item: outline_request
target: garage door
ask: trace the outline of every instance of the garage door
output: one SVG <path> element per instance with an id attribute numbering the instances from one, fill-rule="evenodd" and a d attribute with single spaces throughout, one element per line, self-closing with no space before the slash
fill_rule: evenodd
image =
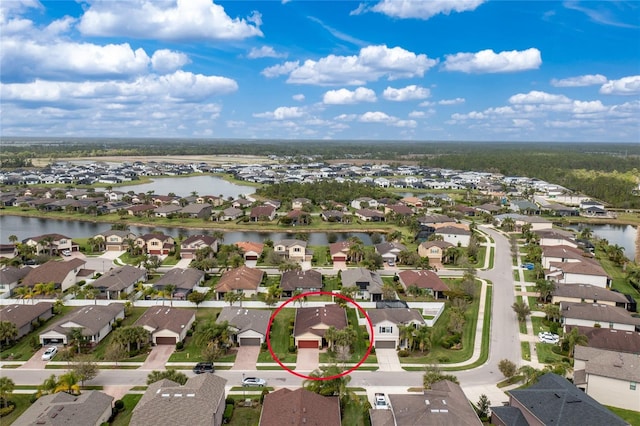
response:
<path id="1" fill-rule="evenodd" d="M 384 341 L 376 340 L 374 345 L 376 348 L 385 349 L 395 349 L 396 345 L 395 341 Z"/>
<path id="2" fill-rule="evenodd" d="M 239 341 L 240 346 L 260 346 L 261 342 L 260 343 L 260 338 L 240 338 L 240 343 Z"/>
<path id="3" fill-rule="evenodd" d="M 156 337 L 156 344 L 159 345 L 175 345 L 177 342 L 177 338 L 175 337 Z"/>
<path id="4" fill-rule="evenodd" d="M 258 256 L 256 255 L 248 255 L 244 258 L 247 260 L 258 260 Z"/>
<path id="5" fill-rule="evenodd" d="M 318 341 L 316 340 L 303 340 L 298 342 L 298 348 L 318 348 Z"/>

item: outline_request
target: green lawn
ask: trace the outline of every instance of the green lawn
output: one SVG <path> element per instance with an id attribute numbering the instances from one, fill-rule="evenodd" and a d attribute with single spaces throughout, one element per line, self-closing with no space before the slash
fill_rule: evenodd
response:
<path id="1" fill-rule="evenodd" d="M 0 418 L 0 425 L 9 425 L 16 421 L 19 416 L 31 406 L 31 402 L 30 401 L 31 395 L 27 394 L 12 394 L 8 399 L 15 404 L 15 408 L 11 413 L 4 417 Z"/>
<path id="2" fill-rule="evenodd" d="M 258 425 L 260 418 L 261 410 L 261 406 L 251 407 L 236 406 L 233 411 L 233 415 L 228 424 L 228 425 L 233 426 L 254 426 Z"/>
<path id="3" fill-rule="evenodd" d="M 636 411 L 628 410 L 610 406 L 606 406 L 608 409 L 626 421 L 631 425 L 640 425 L 640 412 Z"/>
<path id="4" fill-rule="evenodd" d="M 184 342 L 184 345 L 182 350 L 178 352 L 174 352 L 169 358 L 169 362 L 198 362 L 203 361 L 202 354 L 202 346 L 197 345 L 193 336 L 187 336 Z M 196 311 L 196 322 L 206 322 L 210 320 L 214 320 L 221 310 L 221 308 L 201 308 Z M 234 353 L 222 358 L 228 358 L 234 361 L 235 359 L 235 351 Z M 219 359 L 218 362 L 226 362 L 225 359 Z"/>
<path id="5" fill-rule="evenodd" d="M 122 399 L 125 407 L 123 411 L 117 414 L 114 420 L 111 424 L 111 426 L 127 426 L 130 422 L 133 410 L 143 395 L 141 394 L 125 394 Z"/>
<path id="6" fill-rule="evenodd" d="M 289 328 L 290 321 L 294 319 L 295 313 L 295 309 L 284 308 L 274 318 L 271 330 L 270 331 L 270 340 L 273 351 L 282 363 L 295 363 L 297 359 L 297 354 L 292 354 L 287 351 L 292 343 L 293 338 Z M 268 350 L 264 350 L 259 354 L 257 362 L 274 362 L 273 358 Z"/>
<path id="7" fill-rule="evenodd" d="M 611 288 L 619 291 L 625 294 L 629 294 L 637 300 L 640 299 L 640 292 L 633 287 L 626 278 L 626 273 L 622 271 L 621 267 L 610 261 L 602 251 L 598 250 L 596 252 L 596 257 L 604 269 L 612 278 L 612 284 Z"/>
<path id="8" fill-rule="evenodd" d="M 355 329 L 357 335 L 352 356 L 349 360 L 346 360 L 347 363 L 358 363 L 364 357 L 369 345 L 369 339 L 365 340 L 365 336 L 367 335 L 366 330 L 359 326 L 355 308 L 349 308 L 347 311 L 347 316 L 350 326 Z M 319 360 L 321 363 L 326 362 L 331 362 L 333 359 L 330 353 L 324 352 L 320 354 Z M 377 363 L 376 355 L 370 354 L 367 358 L 365 362 L 370 363 Z"/>
<path id="9" fill-rule="evenodd" d="M 112 340 L 114 334 L 110 333 L 92 350 L 91 354 L 96 361 L 103 361 L 105 352 Z M 130 314 L 126 317 L 124 319 L 121 326 L 132 326 L 139 317 L 145 312 L 147 308 L 139 307 L 134 307 L 130 309 Z M 132 358 L 129 358 L 122 361 L 139 362 L 143 362 L 146 358 L 147 354 L 145 353 Z"/>
<path id="10" fill-rule="evenodd" d="M 562 361 L 563 356 L 557 354 L 552 351 L 553 346 L 555 345 L 543 343 L 536 343 L 535 346 L 539 362 L 544 363 L 551 363 L 558 362 Z"/>
<path id="11" fill-rule="evenodd" d="M 55 315 L 47 321 L 30 333 L 24 336 L 20 339 L 13 346 L 5 348 L 3 345 L 0 353 L 0 359 L 5 360 L 9 359 L 17 361 L 28 361 L 39 348 L 33 349 L 30 344 L 33 338 L 38 336 L 40 332 L 44 331 L 48 327 L 73 310 L 73 307 L 64 306 L 62 309 L 60 314 Z"/>
<path id="12" fill-rule="evenodd" d="M 531 359 L 531 353 L 530 346 L 529 342 L 521 342 L 521 349 L 522 359 L 525 360 L 530 361 Z"/>

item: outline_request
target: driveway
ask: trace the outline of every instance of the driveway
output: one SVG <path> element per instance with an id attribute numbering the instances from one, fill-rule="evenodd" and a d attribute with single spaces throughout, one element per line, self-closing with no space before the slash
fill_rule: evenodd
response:
<path id="1" fill-rule="evenodd" d="M 46 345 L 41 348 L 27 361 L 17 368 L 20 369 L 45 369 L 47 362 L 41 359 L 43 354 L 47 348 L 54 345 Z M 57 357 L 59 357 L 59 352 L 53 359 L 52 361 L 58 361 Z M 63 347 L 58 346 L 59 351 Z"/>
<path id="2" fill-rule="evenodd" d="M 319 349 L 308 348 L 298 349 L 297 358 L 296 371 L 306 371 L 311 372 L 319 367 Z"/>
<path id="3" fill-rule="evenodd" d="M 165 365 L 168 361 L 171 355 L 175 349 L 175 345 L 157 345 L 152 347 L 151 352 L 147 357 L 143 365 L 139 367 L 139 369 L 146 370 L 161 370 L 165 369 Z"/>
<path id="4" fill-rule="evenodd" d="M 241 346 L 237 348 L 237 352 L 235 362 L 231 370 L 241 370 L 245 371 L 252 370 L 256 370 L 256 364 L 260 350 L 260 346 Z"/>
<path id="5" fill-rule="evenodd" d="M 400 363 L 396 349 L 376 349 L 376 355 L 378 362 L 379 367 L 379 371 L 404 371 Z"/>

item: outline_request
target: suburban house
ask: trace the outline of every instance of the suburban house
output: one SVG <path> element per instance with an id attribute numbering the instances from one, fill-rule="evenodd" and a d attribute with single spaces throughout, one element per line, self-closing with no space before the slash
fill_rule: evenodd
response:
<path id="1" fill-rule="evenodd" d="M 432 384 L 430 390 L 426 390 L 422 393 L 402 394 L 392 394 L 388 395 L 390 410 L 377 410 L 373 409 L 369 411 L 372 426 L 400 426 L 433 425 L 479 426 L 483 424 L 459 385 L 447 380 L 443 380 Z"/>
<path id="2" fill-rule="evenodd" d="M 207 247 L 211 249 L 211 253 L 213 254 L 217 253 L 218 249 L 218 241 L 215 237 L 207 235 L 192 235 L 183 240 L 180 244 L 180 254 L 181 258 L 186 259 L 194 259 L 196 256 L 196 251 L 204 249 Z"/>
<path id="3" fill-rule="evenodd" d="M 446 256 L 447 249 L 455 246 L 449 242 L 443 241 L 435 240 L 433 241 L 426 241 L 421 243 L 418 247 L 418 255 L 423 258 L 428 258 L 430 266 L 436 267 L 441 267 L 445 260 Z"/>
<path id="4" fill-rule="evenodd" d="M 25 276 L 31 271 L 32 267 L 25 267 L 19 268 L 11 266 L 7 266 L 0 269 L 0 293 L 8 292 L 12 293 L 12 291 Z"/>
<path id="5" fill-rule="evenodd" d="M 124 251 L 128 249 L 129 241 L 133 241 L 137 238 L 135 234 L 129 231 L 119 230 L 110 230 L 101 233 L 94 236 L 94 239 L 101 238 L 103 239 L 106 249 L 106 251 Z"/>
<path id="6" fill-rule="evenodd" d="M 218 216 L 218 220 L 224 221 L 228 221 L 235 220 L 239 218 L 244 215 L 244 211 L 238 208 L 234 207 L 230 207 L 225 209 L 220 212 Z"/>
<path id="7" fill-rule="evenodd" d="M 253 204 L 253 202 L 244 198 L 238 198 L 231 203 L 231 206 L 236 208 L 241 209 L 247 208 Z"/>
<path id="8" fill-rule="evenodd" d="M 263 253 L 264 244 L 262 243 L 246 241 L 242 241 L 244 242 L 240 242 L 234 243 L 242 250 L 245 261 L 257 261 Z"/>
<path id="9" fill-rule="evenodd" d="M 195 310 L 177 308 L 162 306 L 151 306 L 135 321 L 134 326 L 141 326 L 147 330 L 150 334 L 150 340 L 153 345 L 174 345 L 179 342 L 183 342 L 188 332 L 191 328 L 195 320 Z"/>
<path id="10" fill-rule="evenodd" d="M 366 299 L 370 301 L 375 301 L 382 300 L 382 293 L 383 283 L 379 274 L 362 267 L 358 267 L 342 271 L 341 278 L 343 287 L 357 287 L 358 291 L 356 297 L 362 299 Z"/>
<path id="11" fill-rule="evenodd" d="M 82 335 L 90 344 L 95 345 L 107 336 L 112 329 L 112 325 L 116 320 L 124 318 L 124 304 L 120 303 L 112 303 L 106 306 L 100 305 L 87 305 L 76 309 L 48 328 L 39 335 L 39 340 L 42 345 L 47 345 L 53 343 L 61 343 L 65 345 L 69 344 L 71 332 L 77 328 L 81 329 Z"/>
<path id="12" fill-rule="evenodd" d="M 140 204 L 136 205 L 128 206 L 127 211 L 130 216 L 142 216 L 146 214 L 152 214 L 156 207 L 154 205 L 144 204 Z"/>
<path id="13" fill-rule="evenodd" d="M 593 255 L 578 248 L 574 248 L 569 246 L 555 245 L 557 246 L 541 246 L 542 251 L 541 260 L 542 266 L 548 270 L 552 264 L 559 263 L 570 263 L 589 262 L 598 265 L 597 261 L 593 259 Z"/>
<path id="14" fill-rule="evenodd" d="M 447 297 L 444 293 L 451 290 L 434 271 L 428 270 L 403 270 L 397 274 L 400 282 L 406 292 L 411 286 L 415 286 L 431 295 L 437 299 L 442 299 Z"/>
<path id="15" fill-rule="evenodd" d="M 320 217 L 325 221 L 330 222 L 336 222 L 340 223 L 345 221 L 345 214 L 343 211 L 335 210 L 324 210 L 320 213 Z"/>
<path id="16" fill-rule="evenodd" d="M 231 339 L 239 346 L 259 346 L 266 341 L 267 328 L 271 315 L 271 310 L 251 309 L 224 306 L 216 320 L 217 324 L 227 322 L 231 328 L 232 334 Z"/>
<path id="17" fill-rule="evenodd" d="M 558 262 L 554 262 L 550 263 L 548 271 L 545 271 L 545 279 L 549 279 L 561 284 L 579 283 L 590 284 L 605 289 L 611 287 L 612 279 L 599 264 L 591 261 L 585 261 L 576 263 Z"/>
<path id="18" fill-rule="evenodd" d="M 207 203 L 215 207 L 218 207 L 224 204 L 224 199 L 222 197 L 210 195 L 202 195 L 204 196 L 199 196 L 196 198 L 196 202 L 199 203 Z"/>
<path id="19" fill-rule="evenodd" d="M 625 409 L 640 412 L 640 358 L 639 354 L 624 353 L 583 346 L 576 346 L 574 357 L 574 384 L 601 404 Z"/>
<path id="20" fill-rule="evenodd" d="M 61 392 L 45 395 L 38 398 L 15 420 L 14 425 L 97 425 L 108 424 L 112 414 L 113 397 L 103 392 L 95 390 L 83 390 L 81 394 L 77 395 Z"/>
<path id="21" fill-rule="evenodd" d="M 175 243 L 173 237 L 160 233 L 153 233 L 140 236 L 135 240 L 135 244 L 143 249 L 148 255 L 168 255 L 174 248 Z"/>
<path id="22" fill-rule="evenodd" d="M 334 267 L 338 266 L 342 269 L 346 269 L 346 263 L 349 259 L 349 250 L 352 244 L 352 242 L 348 240 L 337 242 L 329 244 L 329 250 L 330 254 Z"/>
<path id="23" fill-rule="evenodd" d="M 180 214 L 190 218 L 193 218 L 207 220 L 210 218 L 212 211 L 212 206 L 208 204 L 202 203 L 190 203 L 182 208 L 179 212 Z"/>
<path id="24" fill-rule="evenodd" d="M 194 268 L 173 268 L 168 271 L 157 281 L 153 285 L 154 290 L 159 291 L 164 291 L 166 286 L 171 285 L 175 286 L 173 293 L 171 297 L 184 300 L 192 292 L 196 286 L 200 286 L 205 280 L 205 272 Z"/>
<path id="25" fill-rule="evenodd" d="M 291 203 L 292 203 L 292 209 L 296 210 L 300 210 L 304 208 L 305 205 L 311 205 L 312 203 L 311 199 L 305 198 L 294 198 Z"/>
<path id="26" fill-rule="evenodd" d="M 164 425 L 200 425 L 221 426 L 223 422 L 223 417 L 225 406 L 225 387 L 227 380 L 215 374 L 201 374 L 189 378 L 183 386 L 166 378 L 149 385 L 146 391 L 133 410 L 129 426 Z"/>
<path id="27" fill-rule="evenodd" d="M 538 216 L 530 216 L 514 213 L 508 213 L 504 214 L 496 215 L 495 217 L 500 226 L 504 220 L 508 218 L 512 219 L 515 225 L 516 231 L 521 231 L 523 226 L 530 225 L 532 233 L 533 232 L 546 229 L 552 229 L 552 222 L 548 220 Z"/>
<path id="28" fill-rule="evenodd" d="M 15 304 L 3 306 L 0 310 L 0 317 L 2 321 L 7 321 L 15 325 L 18 331 L 15 341 L 34 330 L 40 322 L 46 321 L 54 315 L 53 308 L 53 303 L 49 302 L 40 302 L 35 304 Z"/>
<path id="29" fill-rule="evenodd" d="M 461 227 L 455 226 L 445 226 L 435 229 L 435 235 L 441 236 L 445 242 L 451 243 L 452 245 L 457 246 L 467 247 L 470 242 L 472 233 L 467 229 Z"/>
<path id="30" fill-rule="evenodd" d="M 263 403 L 259 426 L 305 425 L 314 426 L 341 426 L 341 418 L 340 403 L 338 397 L 332 396 L 323 396 L 300 387 L 293 391 L 285 387 L 276 391 L 266 394 Z"/>
<path id="31" fill-rule="evenodd" d="M 355 211 L 354 215 L 358 218 L 363 221 L 367 221 L 380 222 L 385 221 L 385 216 L 383 212 L 377 210 L 369 209 L 360 209 Z"/>
<path id="32" fill-rule="evenodd" d="M 580 326 L 608 328 L 623 331 L 640 331 L 640 318 L 634 317 L 625 309 L 604 304 L 594 303 L 582 303 L 560 302 L 560 310 L 561 320 L 565 333 L 569 326 Z"/>
<path id="33" fill-rule="evenodd" d="M 576 248 L 579 247 L 572 232 L 556 229 L 545 229 L 541 230 L 535 231 L 535 233 L 539 238 L 539 242 L 540 246 L 564 246 Z"/>
<path id="34" fill-rule="evenodd" d="M 407 342 L 406 338 L 401 339 L 400 334 L 400 327 L 410 325 L 416 328 L 426 324 L 420 311 L 416 309 L 394 308 L 386 309 L 370 309 L 366 311 L 369 316 L 373 329 L 373 333 L 367 320 L 366 325 L 367 330 L 370 336 L 375 336 L 374 345 L 376 349 L 384 348 L 393 349 L 407 347 Z"/>
<path id="35" fill-rule="evenodd" d="M 389 205 L 385 205 L 384 209 L 384 213 L 393 215 L 395 217 L 408 217 L 413 216 L 414 212 L 411 208 L 404 204 L 391 204 Z"/>
<path id="36" fill-rule="evenodd" d="M 250 297 L 257 294 L 257 290 L 261 283 L 264 275 L 264 271 L 246 266 L 242 266 L 225 272 L 224 272 L 215 288 L 217 296 L 217 300 L 224 300 L 224 293 L 231 292 L 242 293 L 244 297 Z"/>
<path id="37" fill-rule="evenodd" d="M 263 205 L 257 206 L 252 208 L 250 214 L 250 221 L 254 222 L 265 221 L 271 221 L 275 218 L 276 214 L 276 208 L 270 205 Z"/>
<path id="38" fill-rule="evenodd" d="M 73 258 L 68 261 L 51 260 L 41 265 L 31 269 L 27 275 L 22 279 L 21 286 L 34 287 L 36 284 L 43 283 L 41 284 L 54 283 L 55 287 L 64 291 L 77 283 L 79 274 L 86 264 L 85 260 L 78 258 Z"/>
<path id="39" fill-rule="evenodd" d="M 350 205 L 353 209 L 374 208 L 374 209 L 378 207 L 378 201 L 372 198 L 368 197 L 360 197 L 351 201 Z"/>
<path id="40" fill-rule="evenodd" d="M 336 304 L 330 304 L 323 307 L 315 307 L 297 308 L 296 313 L 294 327 L 294 332 L 295 346 L 299 348 L 321 348 L 327 343 L 323 340 L 326 331 L 329 327 L 333 327 L 338 330 L 345 328 L 348 324 L 345 309 Z"/>
<path id="41" fill-rule="evenodd" d="M 71 238 L 57 233 L 50 233 L 24 239 L 22 243 L 35 248 L 36 255 L 44 254 L 59 255 L 63 250 L 73 251 L 77 251 L 79 248 L 77 244 L 74 244 Z"/>
<path id="42" fill-rule="evenodd" d="M 169 204 L 167 205 L 160 205 L 154 209 L 154 213 L 155 217 L 172 217 L 178 214 L 182 209 L 179 205 Z"/>
<path id="43" fill-rule="evenodd" d="M 536 383 L 525 389 L 516 389 L 509 391 L 509 400 L 508 405 L 491 407 L 491 424 L 499 426 L 515 426 L 528 425 L 535 426 L 558 425 L 593 425 L 628 426 L 627 422 L 620 418 L 566 379 L 553 373 L 547 373 L 540 377 Z"/>
<path id="44" fill-rule="evenodd" d="M 322 274 L 318 271 L 312 269 L 304 271 L 296 270 L 291 270 L 283 272 L 280 283 L 284 297 L 292 297 L 295 291 L 308 292 L 320 291 L 323 285 L 322 278 Z"/>
<path id="45" fill-rule="evenodd" d="M 375 249 L 376 253 L 380 254 L 383 259 L 383 261 L 387 262 L 391 261 L 396 262 L 400 253 L 407 250 L 405 245 L 395 242 L 386 242 L 375 245 Z"/>
<path id="46" fill-rule="evenodd" d="M 136 284 L 147 280 L 147 271 L 143 268 L 139 268 L 128 265 L 124 265 L 110 270 L 106 272 L 92 283 L 93 287 L 100 291 L 100 296 L 107 299 L 113 299 L 117 300 L 121 298 L 121 295 L 126 295 L 131 293 L 135 290 Z"/>
<path id="47" fill-rule="evenodd" d="M 302 240 L 294 239 L 284 239 L 274 243 L 274 252 L 282 257 L 282 258 L 297 262 L 302 262 L 307 260 L 307 254 L 306 252 L 307 242 Z"/>
<path id="48" fill-rule="evenodd" d="M 16 257 L 18 255 L 17 246 L 13 244 L 0 244 L 0 259 L 12 259 Z"/>
<path id="49" fill-rule="evenodd" d="M 560 302 L 587 303 L 597 303 L 615 306 L 625 309 L 629 309 L 630 303 L 626 296 L 620 293 L 588 284 L 557 284 L 554 289 L 551 302 L 558 305 Z"/>
<path id="50" fill-rule="evenodd" d="M 585 346 L 619 352 L 633 353 L 637 354 L 640 349 L 640 332 L 636 331 L 622 331 L 606 328 L 587 327 L 579 326 L 571 326 L 566 328 L 570 332 L 572 328 L 577 327 L 580 333 L 586 336 L 588 341 Z"/>

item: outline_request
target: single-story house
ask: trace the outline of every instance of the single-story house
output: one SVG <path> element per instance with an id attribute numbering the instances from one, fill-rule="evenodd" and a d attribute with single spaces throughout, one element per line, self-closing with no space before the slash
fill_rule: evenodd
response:
<path id="1" fill-rule="evenodd" d="M 341 418 L 340 403 L 338 397 L 332 396 L 323 396 L 300 387 L 293 391 L 286 388 L 282 388 L 265 396 L 258 426 L 304 425 L 341 426 Z"/>
<path id="2" fill-rule="evenodd" d="M 348 240 L 332 243 L 329 245 L 329 249 L 331 258 L 334 265 L 338 264 L 340 266 L 344 265 L 346 268 L 346 262 L 349 261 L 349 250 L 352 244 L 352 242 Z"/>
<path id="3" fill-rule="evenodd" d="M 19 339 L 35 329 L 34 323 L 38 323 L 49 319 L 54 315 L 53 308 L 53 303 L 49 302 L 40 302 L 35 304 L 15 304 L 3 306 L 0 310 L 0 317 L 2 321 L 7 321 L 15 325 L 18 331 L 15 340 Z"/>
<path id="4" fill-rule="evenodd" d="M 209 219 L 211 215 L 212 211 L 212 206 L 208 204 L 202 203 L 192 203 L 183 207 L 179 212 L 182 215 L 192 218 L 205 219 Z"/>
<path id="5" fill-rule="evenodd" d="M 294 336 L 296 348 L 322 348 L 327 342 L 323 340 L 326 331 L 329 327 L 333 327 L 338 330 L 344 329 L 348 324 L 345 310 L 337 304 L 330 304 L 323 307 L 317 307 L 297 308 L 296 313 L 294 327 Z"/>
<path id="6" fill-rule="evenodd" d="M 108 424 L 113 412 L 112 406 L 114 398 L 101 391 L 93 390 L 83 390 L 81 394 L 77 395 L 61 392 L 45 395 L 38 398 L 15 420 L 14 425 L 48 425 L 52 426 L 63 425 L 98 425 Z"/>
<path id="7" fill-rule="evenodd" d="M 233 292 L 242 293 L 246 297 L 250 297 L 257 294 L 257 290 L 261 283 L 264 276 L 264 271 L 258 269 L 245 266 L 241 266 L 224 272 L 215 288 L 217 296 L 217 300 L 224 300 L 224 294 L 228 292 Z"/>
<path id="8" fill-rule="evenodd" d="M 596 303 L 582 303 L 560 302 L 560 310 L 561 320 L 565 333 L 569 326 L 575 326 L 598 327 L 614 329 L 622 331 L 640 331 L 640 318 L 633 317 L 629 312 L 622 308 Z"/>
<path id="9" fill-rule="evenodd" d="M 404 270 L 398 273 L 399 281 L 406 291 L 412 286 L 415 286 L 427 292 L 431 295 L 438 299 L 446 298 L 445 292 L 451 290 L 434 271 L 428 270 Z"/>
<path id="10" fill-rule="evenodd" d="M 360 209 L 355 211 L 354 215 L 360 219 L 360 220 L 365 221 L 369 221 L 378 222 L 385 221 L 385 216 L 383 212 L 377 210 L 369 209 Z"/>
<path id="11" fill-rule="evenodd" d="M 270 221 L 274 219 L 276 214 L 276 208 L 270 205 L 263 205 L 257 206 L 252 208 L 250 214 L 250 219 L 252 222 L 265 221 Z"/>
<path id="12" fill-rule="evenodd" d="M 133 410 L 129 426 L 164 425 L 198 425 L 221 426 L 223 422 L 223 417 L 225 406 L 225 387 L 227 380 L 215 374 L 201 374 L 189 378 L 186 383 L 182 385 L 167 379 L 160 380 L 148 386 L 146 391 Z"/>
<path id="13" fill-rule="evenodd" d="M 183 342 L 188 332 L 191 328 L 195 320 L 195 310 L 161 306 L 151 306 L 135 321 L 134 326 L 141 326 L 147 330 L 150 334 L 150 340 L 153 345 L 174 345 L 179 342 Z"/>
<path id="14" fill-rule="evenodd" d="M 640 356 L 630 353 L 618 352 L 583 346 L 576 346 L 574 356 L 574 384 L 601 404 L 638 412 L 640 411 Z"/>
<path id="15" fill-rule="evenodd" d="M 229 207 L 220 212 L 218 216 L 218 220 L 223 221 L 228 221 L 235 220 L 239 218 L 244 215 L 244 211 L 238 208 L 234 207 Z"/>
<path id="16" fill-rule="evenodd" d="M 383 283 L 379 274 L 362 267 L 353 268 L 342 271 L 341 278 L 343 287 L 357 287 L 358 291 L 356 297 L 362 299 L 367 299 L 370 301 L 374 301 L 382 300 L 382 293 Z"/>
<path id="17" fill-rule="evenodd" d="M 181 258 L 186 259 L 192 259 L 196 257 L 196 251 L 209 247 L 211 249 L 211 253 L 214 254 L 218 251 L 218 241 L 215 237 L 207 235 L 193 235 L 183 240 L 180 245 L 180 254 Z"/>
<path id="18" fill-rule="evenodd" d="M 232 329 L 232 341 L 240 346 L 259 346 L 266 341 L 267 326 L 271 315 L 271 311 L 258 309 L 248 309 L 240 307 L 223 307 L 215 323 L 222 323 L 226 321 Z"/>
<path id="19" fill-rule="evenodd" d="M 120 303 L 112 303 L 106 306 L 100 305 L 89 305 L 77 308 L 40 334 L 38 339 L 42 345 L 46 345 L 54 343 L 60 343 L 67 345 L 70 339 L 70 335 L 74 329 L 78 328 L 82 330 L 82 335 L 89 343 L 94 345 L 98 343 L 111 332 L 113 323 L 119 319 L 124 318 L 124 304 Z"/>
<path id="20" fill-rule="evenodd" d="M 178 214 L 183 208 L 178 205 L 168 204 L 166 205 L 161 205 L 154 209 L 154 213 L 155 217 L 171 217 Z"/>
<path id="21" fill-rule="evenodd" d="M 394 308 L 387 309 L 369 309 L 366 311 L 370 319 L 373 326 L 373 332 L 371 331 L 368 320 L 366 324 L 367 330 L 370 336 L 374 336 L 374 346 L 376 349 L 383 348 L 389 348 L 393 349 L 407 347 L 407 339 L 400 339 L 400 331 L 399 326 L 405 326 L 410 324 L 416 328 L 426 324 L 420 311 L 416 309 Z"/>
<path id="22" fill-rule="evenodd" d="M 199 286 L 204 283 L 205 277 L 205 272 L 194 268 L 173 268 L 168 271 L 157 281 L 153 285 L 154 290 L 159 291 L 163 291 L 167 285 L 174 285 L 175 287 L 172 296 L 178 299 L 185 299 L 194 289 L 194 287 Z"/>
<path id="23" fill-rule="evenodd" d="M 139 268 L 129 265 L 125 265 L 109 270 L 91 284 L 94 288 L 100 291 L 100 296 L 105 298 L 118 300 L 122 295 L 126 295 L 131 293 L 135 290 L 136 284 L 147 280 L 147 271 L 143 268 Z"/>
<path id="24" fill-rule="evenodd" d="M 67 261 L 51 260 L 41 265 L 31 269 L 27 275 L 22 279 L 21 286 L 33 287 L 37 284 L 55 283 L 55 287 L 64 291 L 74 285 L 79 281 L 78 276 L 86 264 L 85 260 L 75 257 Z"/>
<path id="25" fill-rule="evenodd" d="M 588 260 L 574 263 L 564 262 L 551 262 L 548 270 L 545 270 L 545 279 L 549 279 L 561 284 L 582 283 L 594 285 L 605 289 L 611 287 L 612 279 L 598 263 Z"/>
<path id="26" fill-rule="evenodd" d="M 593 255 L 578 248 L 574 248 L 569 246 L 558 245 L 552 246 L 545 246 L 541 245 L 542 253 L 541 262 L 543 267 L 547 269 L 554 263 L 572 263 L 589 262 L 598 265 L 597 261 L 593 259 Z"/>
<path id="27" fill-rule="evenodd" d="M 539 238 L 539 242 L 540 246 L 566 246 L 576 248 L 579 246 L 575 240 L 575 235 L 571 232 L 563 230 L 557 229 L 544 229 L 542 230 L 535 231 L 535 233 Z"/>
<path id="28" fill-rule="evenodd" d="M 245 241 L 241 242 L 234 243 L 242 250 L 245 261 L 257 261 L 262 254 L 264 247 L 263 243 Z"/>
<path id="29" fill-rule="evenodd" d="M 375 244 L 375 251 L 382 256 L 384 262 L 392 261 L 394 262 L 398 260 L 399 255 L 402 251 L 406 251 L 408 249 L 403 244 L 395 242 L 383 242 L 385 243 Z"/>
<path id="30" fill-rule="evenodd" d="M 491 407 L 491 424 L 498 426 L 542 425 L 592 425 L 629 426 L 626 422 L 563 377 L 552 373 L 548 373 L 538 378 L 536 383 L 524 389 L 514 389 L 509 392 L 509 400 L 508 405 Z"/>
<path id="31" fill-rule="evenodd" d="M 7 266 L 0 269 L 0 292 L 12 292 L 12 291 L 26 275 L 30 272 L 32 268 L 28 266 L 20 268 L 15 267 L 11 266 Z"/>
<path id="32" fill-rule="evenodd" d="M 280 286 L 282 289 L 284 297 L 291 297 L 296 290 L 307 292 L 320 291 L 322 288 L 322 274 L 318 271 L 312 269 L 310 270 L 291 270 L 283 272 L 281 277 Z"/>

